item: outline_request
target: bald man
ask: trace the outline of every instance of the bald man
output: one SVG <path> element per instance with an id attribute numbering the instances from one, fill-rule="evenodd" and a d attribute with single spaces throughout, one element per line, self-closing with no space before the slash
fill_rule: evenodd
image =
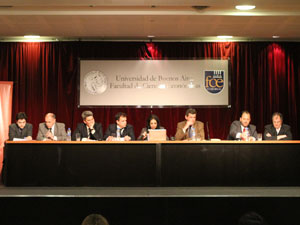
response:
<path id="1" fill-rule="evenodd" d="M 56 122 L 56 118 L 55 114 L 51 113 L 47 113 L 45 117 L 45 122 L 39 124 L 39 128 L 37 138 L 35 138 L 39 141 L 47 141 L 45 140 L 52 141 L 64 141 L 68 138 L 67 137 L 65 129 L 65 124 Z"/>

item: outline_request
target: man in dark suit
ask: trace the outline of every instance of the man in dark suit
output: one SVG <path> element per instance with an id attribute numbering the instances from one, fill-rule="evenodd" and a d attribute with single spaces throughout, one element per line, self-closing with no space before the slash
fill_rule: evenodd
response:
<path id="1" fill-rule="evenodd" d="M 84 111 L 81 116 L 82 116 L 83 122 L 78 124 L 76 129 L 73 133 L 72 138 L 72 140 L 76 140 L 76 134 L 80 134 L 81 141 L 82 140 L 102 140 L 103 138 L 103 134 L 102 127 L 101 123 L 96 123 L 92 112 L 90 111 Z"/>
<path id="2" fill-rule="evenodd" d="M 195 109 L 191 109 L 191 108 L 187 110 L 185 114 L 185 119 L 187 120 L 178 123 L 177 126 L 177 130 L 175 136 L 175 140 L 182 140 L 195 139 L 195 140 L 199 138 L 200 140 L 204 140 L 205 138 L 204 126 L 203 122 L 197 121 L 196 120 L 196 115 L 197 113 Z M 191 131 L 195 130 L 194 131 L 194 132 Z"/>
<path id="3" fill-rule="evenodd" d="M 16 123 L 11 124 L 9 127 L 9 140 L 13 140 L 15 138 L 28 140 L 32 140 L 32 124 L 28 123 L 27 122 L 27 115 L 23 112 L 19 112 L 16 116 Z"/>
<path id="4" fill-rule="evenodd" d="M 116 137 L 124 140 L 125 141 L 135 140 L 134 130 L 132 125 L 128 124 L 127 123 L 127 114 L 122 112 L 120 112 L 115 115 L 115 119 L 116 123 L 114 124 L 110 124 L 106 131 L 104 136 L 104 140 L 110 141 L 115 140 Z"/>
<path id="5" fill-rule="evenodd" d="M 228 137 L 229 140 L 245 140 L 254 141 L 257 139 L 257 135 L 256 126 L 251 124 L 250 125 L 251 117 L 251 116 L 249 112 L 245 110 L 246 111 L 242 111 L 239 122 L 238 120 L 237 120 L 231 123 L 230 130 Z"/>
<path id="6" fill-rule="evenodd" d="M 39 141 L 47 141 L 45 140 L 52 141 L 64 141 L 68 138 L 67 137 L 65 129 L 65 124 L 56 122 L 56 117 L 54 113 L 47 113 L 45 117 L 45 122 L 39 124 L 39 128 L 37 138 L 35 138 Z"/>
<path id="7" fill-rule="evenodd" d="M 272 116 L 272 124 L 267 125 L 265 126 L 264 135 L 264 140 L 292 140 L 292 136 L 291 129 L 289 125 L 283 124 L 283 117 L 281 113 L 277 112 L 274 112 Z"/>

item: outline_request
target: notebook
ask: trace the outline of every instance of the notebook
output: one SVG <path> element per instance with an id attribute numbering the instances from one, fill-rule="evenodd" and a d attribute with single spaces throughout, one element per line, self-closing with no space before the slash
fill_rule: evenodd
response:
<path id="1" fill-rule="evenodd" d="M 166 129 L 150 129 L 148 130 L 149 132 L 148 140 L 151 141 L 166 141 Z"/>

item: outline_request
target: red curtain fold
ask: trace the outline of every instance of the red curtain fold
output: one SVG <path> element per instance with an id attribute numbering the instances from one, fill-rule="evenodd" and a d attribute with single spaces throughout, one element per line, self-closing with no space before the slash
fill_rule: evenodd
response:
<path id="1" fill-rule="evenodd" d="M 279 111 L 283 113 L 285 123 L 290 124 L 295 138 L 299 139 L 298 129 L 299 125 L 298 117 L 300 82 L 298 76 L 300 72 L 299 57 L 300 43 L 294 43 L 248 42 L 238 43 L 231 42 L 223 43 L 154 42 L 150 43 L 136 42 L 56 42 L 54 43 L 0 43 L 0 80 L 9 81 L 14 81 L 13 110 L 13 118 L 18 111 L 25 111 L 28 115 L 28 121 L 34 124 L 33 137 L 37 132 L 38 124 L 43 121 L 46 112 L 54 112 L 57 116 L 57 120 L 63 122 L 74 131 L 77 122 L 81 122 L 81 112 L 88 108 L 78 108 L 77 82 L 79 58 L 116 59 L 167 59 L 196 58 L 230 58 L 231 82 L 231 108 L 201 107 L 196 108 L 198 112 L 197 118 L 204 122 L 209 122 L 210 132 L 210 137 L 225 139 L 232 121 L 239 118 L 240 111 L 246 109 L 252 113 L 252 123 L 256 125 L 258 132 L 263 132 L 264 125 L 271 122 L 271 116 L 274 111 Z M 119 111 L 127 112 L 129 123 L 134 124 L 136 136 L 145 124 L 146 119 L 151 112 L 158 115 L 163 126 L 167 128 L 169 137 L 175 135 L 177 122 L 184 120 L 184 115 L 186 108 L 144 108 L 124 107 L 120 108 L 112 107 L 96 107 L 91 109 L 94 113 L 97 121 L 102 123 L 105 130 L 109 123 L 114 123 L 114 115 Z"/>

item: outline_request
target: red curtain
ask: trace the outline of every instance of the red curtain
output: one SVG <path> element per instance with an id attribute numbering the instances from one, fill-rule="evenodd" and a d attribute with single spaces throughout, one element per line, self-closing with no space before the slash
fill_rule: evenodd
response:
<path id="1" fill-rule="evenodd" d="M 210 137 L 225 139 L 232 121 L 239 118 L 240 111 L 246 109 L 252 113 L 252 123 L 256 125 L 258 132 L 263 132 L 264 125 L 271 122 L 271 115 L 275 110 L 283 113 L 285 123 L 290 124 L 295 138 L 299 138 L 298 130 L 299 124 L 298 118 L 300 82 L 299 77 L 300 72 L 299 57 L 300 43 L 245 42 L 239 43 L 212 43 L 160 42 L 154 43 L 132 42 L 56 42 L 54 43 L 0 43 L 0 80 L 7 81 L 14 81 L 13 110 L 13 118 L 18 111 L 25 111 L 29 117 L 28 121 L 34 125 L 33 136 L 37 133 L 38 124 L 44 120 L 44 115 L 48 112 L 54 112 L 57 116 L 57 121 L 63 122 L 73 130 L 81 120 L 80 113 L 88 108 L 78 108 L 77 82 L 79 58 L 116 59 L 148 59 L 213 58 L 230 58 L 231 80 L 231 108 L 196 108 L 198 112 L 197 119 L 209 123 L 210 131 Z M 114 115 L 119 111 L 127 112 L 129 123 L 134 124 L 136 136 L 145 124 L 146 119 L 151 112 L 157 114 L 161 120 L 161 124 L 168 129 L 168 136 L 174 136 L 177 122 L 184 120 L 184 115 L 186 108 L 144 108 L 124 107 L 120 108 L 112 107 L 99 107 L 89 109 L 94 112 L 96 120 L 102 123 L 105 131 L 109 123 L 114 123 Z"/>

